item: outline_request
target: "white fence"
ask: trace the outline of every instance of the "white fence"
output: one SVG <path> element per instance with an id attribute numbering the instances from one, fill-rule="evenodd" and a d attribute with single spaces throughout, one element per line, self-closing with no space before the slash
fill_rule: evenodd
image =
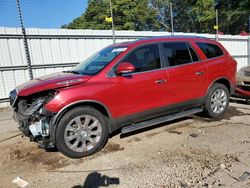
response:
<path id="1" fill-rule="evenodd" d="M 43 75 L 68 69 L 73 66 L 82 61 L 98 50 L 112 43 L 112 32 L 105 30 L 76 30 L 54 29 L 27 29 L 26 32 L 28 40 L 32 66 L 34 77 L 38 77 Z M 20 28 L 0 28 L 0 107 L 3 107 L 7 105 L 9 91 L 13 89 L 17 85 L 18 85 L 30 79 L 29 78 L 22 37 Z M 237 60 L 239 68 L 250 63 L 250 38 L 245 36 L 220 35 L 219 40 L 235 59 Z M 172 33 L 164 32 L 126 31 L 116 31 L 116 42 L 122 42 L 146 37 L 170 35 Z M 215 39 L 215 35 L 207 34 L 183 33 L 175 33 L 175 35 L 195 35 Z"/>

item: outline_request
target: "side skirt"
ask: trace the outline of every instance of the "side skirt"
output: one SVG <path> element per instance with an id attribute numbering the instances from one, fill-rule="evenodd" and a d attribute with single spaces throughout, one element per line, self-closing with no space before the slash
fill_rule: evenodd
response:
<path id="1" fill-rule="evenodd" d="M 176 113 L 170 115 L 164 116 L 149 120 L 138 123 L 133 124 L 122 128 L 121 133 L 122 134 L 124 134 L 138 130 L 153 126 L 158 124 L 170 121 L 184 117 L 190 115 L 201 112 L 204 110 L 201 108 L 195 108 L 193 109 L 187 110 Z"/>
<path id="2" fill-rule="evenodd" d="M 145 121 L 149 120 L 168 115 L 170 115 L 181 112 L 196 108 L 202 109 L 203 105 L 205 102 L 205 97 L 200 97 L 202 98 L 199 98 L 180 103 L 175 104 L 159 108 L 155 109 L 149 110 L 142 112 L 126 116 L 116 119 L 112 119 L 110 122 L 111 130 L 110 134 L 111 133 L 122 128 L 123 127 Z"/>

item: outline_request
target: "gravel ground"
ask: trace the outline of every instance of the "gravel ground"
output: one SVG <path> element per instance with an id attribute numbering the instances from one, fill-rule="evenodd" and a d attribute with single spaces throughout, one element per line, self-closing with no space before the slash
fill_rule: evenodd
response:
<path id="1" fill-rule="evenodd" d="M 19 176 L 30 183 L 27 187 L 72 187 L 76 188 L 89 187 L 122 187 L 126 188 L 131 187 L 202 187 L 250 187 L 250 106 L 245 104 L 231 103 L 229 110 L 223 119 L 219 121 L 212 121 L 196 116 L 192 116 L 161 125 L 153 129 L 148 129 L 126 137 L 122 138 L 118 135 L 111 138 L 108 143 L 102 151 L 92 156 L 83 159 L 73 160 L 67 158 L 58 152 L 47 152 L 37 147 L 36 143 L 29 142 L 28 138 L 22 138 L 16 128 L 17 124 L 12 120 L 10 109 L 0 110 L 0 187 L 18 187 L 11 181 Z"/>

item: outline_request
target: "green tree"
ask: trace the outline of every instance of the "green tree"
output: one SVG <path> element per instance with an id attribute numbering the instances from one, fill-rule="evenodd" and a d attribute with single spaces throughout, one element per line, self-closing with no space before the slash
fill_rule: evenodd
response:
<path id="1" fill-rule="evenodd" d="M 250 1 L 248 0 L 237 0 L 239 1 L 231 0 L 226 0 L 228 1 L 223 1 L 221 9 L 219 11 L 219 15 L 220 27 L 219 29 L 225 33 L 234 34 L 238 34 L 242 31 L 249 31 L 248 28 L 248 21 L 250 13 Z"/>
<path id="2" fill-rule="evenodd" d="M 198 30 L 198 32 L 207 33 L 214 33 L 215 31 L 213 27 L 215 24 L 215 13 L 214 4 L 214 0 L 192 0 L 188 0 L 188 3 L 193 7 L 192 11 L 196 18 L 196 26 Z"/>
<path id="3" fill-rule="evenodd" d="M 148 7 L 148 0 L 112 0 L 113 5 L 112 5 L 114 21 L 116 30 L 147 30 L 145 31 L 151 30 L 155 31 L 160 29 L 160 25 L 156 18 L 156 11 Z M 89 0 L 87 9 L 84 14 L 79 17 L 75 19 L 70 23 L 62 26 L 63 28 L 76 29 L 105 29 L 103 30 L 111 29 L 111 23 L 105 21 L 105 17 L 110 17 L 110 13 L 109 0 Z"/>
<path id="4" fill-rule="evenodd" d="M 170 3 L 172 3 L 173 19 L 174 31 L 177 32 L 199 32 L 200 30 L 200 23 L 198 22 L 197 13 L 194 6 L 191 6 L 196 3 L 186 0 L 150 0 L 150 6 L 154 8 L 158 14 L 157 18 L 159 22 L 162 26 L 162 30 L 169 31 L 171 31 L 171 20 Z"/>
<path id="5" fill-rule="evenodd" d="M 219 14 L 219 30 L 225 33 L 226 34 L 238 34 L 242 31 L 248 31 L 248 19 L 250 12 L 250 1 L 248 0 L 225 0 L 223 1 L 221 0 L 221 6 L 218 10 Z M 189 4 L 194 7 L 193 10 L 195 15 L 196 15 L 199 26 L 200 27 L 199 31 L 202 32 L 214 33 L 213 25 L 215 25 L 215 15 L 214 0 L 188 0 Z"/>
<path id="6" fill-rule="evenodd" d="M 115 30 L 136 30 L 171 31 L 170 8 L 169 4 L 172 3 L 173 10 L 174 30 L 176 32 L 186 32 L 209 33 L 216 33 L 213 27 L 215 24 L 215 11 L 214 4 L 216 0 L 112 0 L 113 4 L 113 10 L 115 26 Z M 227 34 L 238 34 L 242 31 L 248 31 L 248 20 L 250 12 L 250 0 L 221 0 L 222 4 L 219 10 L 219 30 Z M 110 17 L 109 0 L 89 0 L 89 4 L 87 10 L 79 17 L 75 19 L 70 23 L 62 26 L 63 28 L 78 29 L 105 29 L 103 30 L 111 29 L 111 23 L 105 22 L 105 17 Z"/>

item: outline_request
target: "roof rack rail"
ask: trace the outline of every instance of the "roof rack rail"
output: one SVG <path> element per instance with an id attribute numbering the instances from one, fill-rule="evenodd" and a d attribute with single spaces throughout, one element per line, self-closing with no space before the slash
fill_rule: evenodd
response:
<path id="1" fill-rule="evenodd" d="M 199 38 L 208 39 L 206 37 L 198 36 L 184 35 L 164 35 L 162 36 L 151 36 L 138 39 L 137 41 L 150 39 L 165 38 Z"/>

